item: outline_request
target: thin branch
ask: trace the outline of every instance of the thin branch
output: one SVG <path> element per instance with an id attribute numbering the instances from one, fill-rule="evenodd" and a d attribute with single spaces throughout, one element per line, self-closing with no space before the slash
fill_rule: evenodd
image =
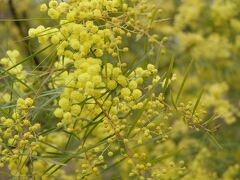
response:
<path id="1" fill-rule="evenodd" d="M 25 38 L 27 35 L 25 31 L 24 30 L 23 25 L 21 21 L 13 21 L 16 26 L 17 27 L 22 38 Z M 13 3 L 13 0 L 9 0 L 8 2 L 9 8 L 14 19 L 19 19 L 19 18 Z M 24 41 L 26 47 L 27 53 L 30 56 L 32 53 L 28 47 L 29 43 L 29 40 L 25 40 L 27 41 Z M 37 57 L 33 57 L 34 62 L 37 67 L 40 63 L 39 59 Z M 23 16 L 27 17 L 26 13 L 23 13 Z M 25 25 L 28 29 L 28 26 L 25 21 Z M 43 68 L 39 67 L 40 70 Z"/>

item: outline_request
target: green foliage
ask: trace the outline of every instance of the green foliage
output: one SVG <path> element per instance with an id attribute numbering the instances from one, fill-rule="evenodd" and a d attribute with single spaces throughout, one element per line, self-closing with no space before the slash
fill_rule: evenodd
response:
<path id="1" fill-rule="evenodd" d="M 205 180 L 238 180 L 240 171 L 239 160 L 239 85 L 237 81 L 239 62 L 239 41 L 240 19 L 239 2 L 235 0 L 226 1 L 220 0 L 147 1 L 143 0 L 73 0 L 63 1 L 49 0 L 42 4 L 28 0 L 19 1 L 18 0 L 0 1 L 0 27 L 2 47 L 0 65 L 0 179 L 131 179 L 164 180 L 177 179 L 190 180 L 194 179 Z"/>

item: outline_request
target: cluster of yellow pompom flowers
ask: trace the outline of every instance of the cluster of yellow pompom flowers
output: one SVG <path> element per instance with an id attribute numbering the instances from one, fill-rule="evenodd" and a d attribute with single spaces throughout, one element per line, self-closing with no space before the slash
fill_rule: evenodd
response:
<path id="1" fill-rule="evenodd" d="M 146 28 L 141 21 L 151 20 L 152 16 L 150 10 L 155 8 L 145 1 L 134 1 L 124 3 L 116 0 L 112 1 L 76 1 L 64 2 L 50 1 L 48 5 L 44 4 L 40 7 L 41 12 L 48 11 L 48 15 L 53 19 L 61 19 L 59 22 L 59 27 L 47 28 L 40 26 L 35 29 L 29 29 L 29 37 L 37 37 L 41 44 L 48 42 L 56 46 L 56 52 L 60 60 L 55 63 L 56 71 L 53 76 L 54 78 L 53 84 L 49 84 L 49 88 L 63 88 L 58 104 L 54 114 L 61 121 L 56 125 L 60 128 L 80 139 L 86 139 L 79 146 L 77 152 L 90 147 L 100 139 L 105 137 L 109 137 L 107 141 L 101 146 L 86 152 L 85 157 L 86 164 L 81 165 L 81 169 L 77 170 L 79 177 L 83 176 L 93 177 L 98 176 L 101 169 L 109 165 L 105 161 L 105 154 L 110 158 L 127 158 L 129 169 L 129 176 L 134 176 L 143 179 L 146 173 L 150 173 L 149 178 L 159 177 L 161 173 L 166 173 L 166 169 L 162 172 L 149 161 L 147 159 L 146 154 L 149 150 L 141 150 L 144 144 L 148 141 L 152 141 L 158 143 L 166 141 L 169 138 L 167 134 L 172 130 L 166 123 L 162 123 L 158 126 L 158 122 L 166 122 L 171 115 L 172 109 L 168 109 L 164 102 L 164 94 L 155 91 L 157 86 L 164 87 L 168 80 L 168 84 L 177 78 L 174 76 L 170 79 L 161 79 L 158 71 L 153 64 L 148 64 L 145 69 L 140 67 L 130 70 L 126 68 L 127 64 L 121 62 L 120 54 L 128 51 L 127 47 L 121 48 L 122 44 L 122 40 L 124 36 L 131 37 L 134 33 L 138 38 L 142 35 L 148 36 L 151 42 L 159 43 L 155 36 L 150 36 Z M 145 19 L 134 16 L 139 13 L 139 15 L 149 12 L 149 17 Z M 105 55 L 110 55 L 118 60 L 112 62 L 103 60 L 106 58 L 111 59 Z M 131 149 L 136 146 L 140 146 L 135 150 Z M 121 156 L 113 156 L 120 153 Z M 89 133 L 87 129 L 91 129 Z M 104 153 L 107 149 L 108 153 Z M 66 70 L 68 66 L 70 69 Z"/>
<path id="2" fill-rule="evenodd" d="M 40 6 L 40 11 L 47 16 L 46 20 L 50 20 L 47 26 L 40 25 L 35 28 L 30 28 L 28 32 L 29 47 L 34 40 L 38 41 L 35 45 L 48 47 L 42 49 L 22 61 L 18 61 L 20 54 L 17 50 L 7 52 L 7 57 L 0 59 L 0 64 L 3 70 L 0 75 L 7 73 L 7 77 L 14 79 L 12 88 L 18 92 L 14 97 L 11 93 L 3 91 L 3 101 L 0 100 L 1 115 L 0 120 L 0 168 L 6 168 L 11 178 L 20 179 L 55 179 L 59 178 L 64 180 L 81 179 L 129 179 L 152 180 L 189 179 L 203 177 L 207 180 L 212 178 L 217 180 L 217 175 L 206 168 L 204 162 L 211 154 L 202 142 L 198 143 L 193 134 L 186 139 L 179 136 L 188 133 L 187 127 L 191 127 L 190 133 L 199 133 L 199 129 L 211 135 L 212 131 L 208 125 L 214 120 L 215 116 L 207 120 L 208 115 L 205 107 L 201 105 L 200 98 L 194 103 L 177 101 L 181 94 L 181 89 L 175 101 L 171 88 L 178 76 L 173 71 L 173 58 L 167 72 L 160 72 L 158 55 L 156 61 L 149 59 L 156 53 L 162 54 L 166 53 L 163 44 L 168 40 L 167 36 L 161 39 L 151 30 L 158 21 L 161 10 L 153 1 L 141 0 L 50 0 Z M 224 97 L 228 87 L 223 83 L 209 88 L 207 99 L 212 102 L 210 106 L 218 107 L 213 113 L 219 113 L 223 105 L 227 110 L 224 117 L 234 121 L 233 114 L 228 112 L 232 107 L 225 101 L 216 99 Z M 176 21 L 176 28 L 180 29 L 190 22 L 195 21 L 199 16 L 202 5 L 190 14 L 185 14 L 188 6 L 180 8 L 180 14 Z M 29 65 L 29 73 L 41 75 L 31 82 L 27 74 L 23 63 L 34 58 L 39 58 L 41 68 L 32 70 Z M 136 40 L 144 50 L 137 55 L 138 60 L 132 60 L 131 50 Z M 223 176 L 227 178 L 236 176 L 239 166 L 235 165 L 229 168 Z M 217 36 L 208 37 L 215 45 L 222 41 Z M 222 51 L 218 56 L 225 57 L 229 56 L 228 52 Z M 219 17 L 217 10 L 213 16 L 219 19 L 218 25 L 223 17 Z M 43 51 L 50 54 L 43 60 Z M 188 158 L 187 153 L 194 154 L 194 158 Z M 194 35 L 192 39 L 201 41 L 199 37 Z M 193 41 L 187 39 L 186 46 Z M 209 51 L 208 58 L 214 59 Z M 196 1 L 192 2 L 185 0 L 190 5 Z M 38 91 L 28 91 L 33 88 Z M 222 89 L 218 90 L 219 85 Z"/>
<path id="3" fill-rule="evenodd" d="M 48 15 L 53 19 L 60 19 L 59 25 L 57 27 L 47 28 L 40 26 L 36 28 L 31 28 L 28 35 L 32 38 L 37 36 L 39 41 L 42 45 L 48 41 L 57 46 L 57 54 L 60 56 L 64 56 L 78 61 L 81 58 L 92 54 L 99 58 L 106 52 L 115 57 L 119 56 L 119 51 L 128 51 L 128 48 L 121 48 L 122 40 L 122 36 L 126 35 L 126 36 L 131 37 L 133 33 L 138 36 L 145 35 L 149 36 L 152 42 L 157 42 L 156 35 L 150 36 L 147 30 L 151 28 L 150 24 L 152 16 L 155 16 L 155 7 L 144 0 L 138 1 L 130 1 L 130 3 L 117 0 L 103 1 L 105 0 L 77 1 L 61 2 L 59 3 L 55 0 L 51 0 L 48 5 L 44 4 L 40 7 L 40 11 L 48 11 Z M 149 27 L 144 25 L 149 22 Z M 140 17 L 134 16 L 138 13 Z M 147 14 L 147 18 L 143 17 Z"/>
<path id="4" fill-rule="evenodd" d="M 3 70 L 8 72 L 6 79 L 9 75 L 10 79 L 13 79 L 12 89 L 17 90 L 18 90 L 18 93 L 21 94 L 27 89 L 27 82 L 25 81 L 26 79 L 27 74 L 24 70 L 22 65 L 21 64 L 15 67 L 14 66 L 19 62 L 20 54 L 17 50 L 14 50 L 10 51 L 10 50 L 6 52 L 6 57 L 0 59 L 0 65 L 1 65 Z M 11 101 L 11 94 L 8 92 L 3 91 L 1 92 L 0 93 L 1 97 L 0 98 L 0 102 L 4 102 L 7 103 Z M 16 78 L 17 80 L 17 81 L 15 80 Z"/>
<path id="5" fill-rule="evenodd" d="M 0 141 L 1 142 L 0 149 L 1 160 L 0 161 L 0 166 L 2 167 L 7 164 L 12 176 L 20 178 L 23 176 L 23 179 L 27 179 L 27 174 L 29 170 L 28 164 L 35 155 L 36 157 L 39 146 L 38 140 L 41 140 L 41 136 L 37 135 L 40 128 L 40 123 L 32 123 L 30 119 L 28 118 L 31 108 L 33 108 L 33 100 L 29 98 L 23 99 L 19 98 L 16 105 L 16 109 L 10 118 L 2 117 L 0 119 L 0 125 L 1 127 L 0 132 L 1 136 Z"/>
<path id="6" fill-rule="evenodd" d="M 207 0 L 184 0 L 177 4 L 174 0 L 170 0 L 168 1 L 160 2 L 164 12 L 165 12 L 168 19 L 173 19 L 157 26 L 156 30 L 161 32 L 166 35 L 171 36 L 171 45 L 176 53 L 181 57 L 180 61 L 184 62 L 185 56 L 196 60 L 197 72 L 194 78 L 196 78 L 197 82 L 190 83 L 189 89 L 193 88 L 193 83 L 198 83 L 200 77 L 204 82 L 208 96 L 203 99 L 206 106 L 221 115 L 226 124 L 232 124 L 235 122 L 238 115 L 239 108 L 237 100 L 231 96 L 239 91 L 240 87 L 238 82 L 239 72 L 237 67 L 239 67 L 239 48 L 240 40 L 239 36 L 240 30 L 240 22 L 239 18 L 240 12 L 238 7 L 240 4 L 238 0 L 215 0 L 211 1 Z M 224 89 L 224 93 L 216 98 L 213 88 L 219 90 Z M 235 93 L 228 93 L 232 91 Z"/>

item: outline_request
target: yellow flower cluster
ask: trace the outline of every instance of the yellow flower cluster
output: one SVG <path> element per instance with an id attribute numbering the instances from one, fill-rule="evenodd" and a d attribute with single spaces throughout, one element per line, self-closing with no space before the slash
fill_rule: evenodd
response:
<path id="1" fill-rule="evenodd" d="M 54 111 L 54 115 L 62 121 L 58 123 L 58 127 L 63 127 L 68 133 L 72 133 L 80 139 L 86 135 L 84 130 L 91 120 L 96 121 L 97 125 L 92 132 L 94 136 L 89 137 L 85 144 L 80 144 L 79 149 L 91 147 L 93 143 L 98 141 L 100 137 L 114 136 L 108 140 L 106 145 L 90 150 L 86 154 L 85 159 L 81 161 L 81 168 L 76 169 L 77 177 L 91 176 L 95 177 L 99 172 L 99 168 L 107 166 L 104 158 L 112 157 L 116 154 L 121 153 L 129 159 L 128 163 L 131 168 L 127 170 L 131 177 L 137 176 L 142 179 L 144 174 L 151 170 L 152 166 L 150 162 L 146 159 L 146 155 L 141 157 L 143 153 L 134 153 L 129 146 L 134 147 L 137 143 L 140 147 L 147 141 L 157 139 L 157 144 L 168 139 L 167 133 L 172 129 L 164 124 L 157 126 L 157 122 L 166 121 L 171 114 L 162 115 L 158 110 L 166 108 L 163 103 L 163 94 L 155 95 L 155 87 L 162 83 L 164 87 L 165 81 L 160 83 L 160 77 L 157 70 L 154 65 L 148 64 L 146 69 L 139 67 L 135 68 L 132 72 L 126 73 L 125 64 L 120 62 L 117 64 L 108 62 L 106 63 L 100 58 L 106 54 L 109 54 L 115 57 L 119 56 L 119 52 L 127 52 L 128 48 L 118 49 L 122 42 L 122 36 L 131 36 L 131 32 L 138 33 L 138 37 L 142 34 L 146 34 L 139 28 L 140 22 L 134 20 L 132 15 L 140 11 L 141 15 L 147 8 L 145 1 L 133 2 L 138 4 L 133 8 L 119 1 L 74 1 L 59 3 L 56 1 L 51 1 L 48 5 L 44 4 L 40 7 L 41 11 L 48 11 L 48 15 L 53 19 L 64 18 L 67 20 L 60 20 L 60 28 L 44 28 L 41 26 L 36 29 L 30 29 L 29 33 L 30 37 L 38 37 L 40 43 L 44 43 L 48 40 L 57 46 L 57 54 L 62 60 L 54 64 L 57 70 L 54 74 L 54 79 L 55 87 L 63 87 L 64 89 L 60 96 L 58 103 L 58 108 Z M 129 116 L 136 111 L 144 111 L 142 115 L 135 126 L 133 121 Z M 159 172 L 152 171 L 152 178 L 158 177 Z M 132 134 L 129 138 L 129 127 L 132 126 Z M 123 142 L 124 146 L 122 147 L 118 145 L 117 141 Z M 111 17 L 109 13 L 116 13 L 116 17 Z M 155 36 L 153 36 L 151 41 L 156 42 Z M 175 75 L 168 82 L 175 80 Z M 68 66 L 73 68 L 67 70 Z M 118 17 L 117 12 L 121 13 Z"/>
<path id="2" fill-rule="evenodd" d="M 38 140 L 40 140 L 42 136 L 38 136 L 37 133 L 40 129 L 40 123 L 32 123 L 29 118 L 29 113 L 33 105 L 33 100 L 29 98 L 23 99 L 19 98 L 17 101 L 16 110 L 13 112 L 12 117 L 6 118 L 8 117 L 0 117 L 0 123 L 1 127 L 0 132 L 1 136 L 0 141 L 1 142 L 0 147 L 0 153 L 1 157 L 0 162 L 0 166 L 2 167 L 7 164 L 7 168 L 11 171 L 12 176 L 21 178 L 22 179 L 27 179 L 27 174 L 29 171 L 28 163 L 33 157 L 37 155 L 37 153 L 39 146 Z"/>
<path id="3" fill-rule="evenodd" d="M 86 151 L 83 159 L 75 161 L 76 177 L 80 179 L 84 177 L 97 178 L 102 169 L 107 169 L 109 163 L 116 162 L 122 158 L 126 159 L 121 167 L 131 178 L 143 179 L 146 174 L 149 180 L 159 178 L 168 172 L 173 175 L 175 171 L 179 175 L 184 174 L 185 168 L 181 162 L 179 166 L 172 162 L 163 166 L 170 166 L 172 170 L 161 169 L 157 163 L 152 163 L 147 154 L 151 153 L 151 148 L 144 148 L 144 144 L 150 141 L 155 145 L 169 140 L 169 134 L 172 129 L 169 125 L 168 120 L 172 115 L 173 109 L 165 104 L 164 94 L 157 91 L 157 87 L 168 87 L 176 78 L 175 74 L 167 80 L 167 78 L 161 80 L 158 69 L 152 64 L 147 64 L 146 68 L 136 67 L 131 70 L 127 69 L 127 64 L 121 62 L 120 54 L 128 51 L 127 47 L 121 48 L 124 36 L 131 37 L 134 33 L 138 41 L 144 35 L 148 37 L 150 42 L 158 43 L 156 35 L 151 36 L 148 31 L 152 24 L 152 20 L 159 12 L 156 8 L 143 0 L 127 2 L 118 0 L 100 1 L 92 0 L 88 1 L 80 0 L 72 0 L 68 2 L 60 2 L 53 0 L 46 4 L 41 5 L 40 10 L 47 13 L 53 19 L 59 19 L 59 27 L 47 28 L 41 26 L 29 30 L 29 37 L 37 37 L 41 44 L 48 42 L 56 46 L 57 55 L 61 61 L 56 61 L 54 65 L 56 70 L 53 74 L 53 84 L 49 84 L 49 88 L 64 88 L 60 96 L 54 114 L 60 121 L 57 126 L 77 138 L 84 140 L 76 148 L 76 153 L 90 149 Z M 110 137 L 101 145 L 91 149 L 100 139 Z M 118 62 L 113 61 L 116 56 Z"/>
<path id="4" fill-rule="evenodd" d="M 122 44 L 122 36 L 125 35 L 129 37 L 134 33 L 138 36 L 142 36 L 142 34 L 150 36 L 147 32 L 150 27 L 146 27 L 145 24 L 150 23 L 153 15 L 154 6 L 143 0 L 137 1 L 133 1 L 131 6 L 126 2 L 118 0 L 100 1 L 95 0 L 87 1 L 80 1 L 58 2 L 55 0 L 51 0 L 48 5 L 44 4 L 40 7 L 41 11 L 48 11 L 48 15 L 53 19 L 61 18 L 59 27 L 51 28 L 46 28 L 42 26 L 37 27 L 36 29 L 32 28 L 29 31 L 29 37 L 38 37 L 40 43 L 43 44 L 48 40 L 53 44 L 57 45 L 57 54 L 60 56 L 64 56 L 76 60 L 78 60 L 83 57 L 93 54 L 97 57 L 101 57 L 106 52 L 116 57 L 118 54 L 119 50 L 124 51 L 128 51 L 128 48 L 120 48 L 120 44 Z M 157 42 L 156 35 L 151 37 L 153 42 Z M 135 16 L 135 14 L 138 14 L 142 17 Z M 143 18 L 146 14 L 149 16 Z M 113 12 L 115 15 L 111 16 Z"/>
<path id="5" fill-rule="evenodd" d="M 216 83 L 209 87 L 209 93 L 205 99 L 206 99 L 205 102 L 210 107 L 214 107 L 214 113 L 219 115 L 220 117 L 224 119 L 227 124 L 231 124 L 235 122 L 236 120 L 234 113 L 238 111 L 237 110 L 229 101 L 229 100 L 225 98 L 226 94 L 228 90 L 228 86 L 225 82 L 223 83 Z"/>
<path id="6" fill-rule="evenodd" d="M 207 113 L 204 107 L 199 107 L 201 108 L 196 109 L 196 111 L 194 111 L 195 104 L 194 104 L 190 101 L 185 105 L 184 103 L 180 103 L 179 108 L 178 108 L 181 113 L 183 113 L 183 120 L 189 127 L 194 128 L 197 130 L 199 130 L 199 128 L 204 128 L 204 127 L 200 125 L 202 124 L 204 117 L 204 115 L 208 114 Z"/>
<path id="7" fill-rule="evenodd" d="M 225 171 L 223 176 L 224 180 L 230 180 L 238 178 L 240 170 L 240 165 L 238 164 L 236 164 L 231 166 Z"/>
<path id="8" fill-rule="evenodd" d="M 26 78 L 27 74 L 26 71 L 24 71 L 22 64 L 18 65 L 19 66 L 14 67 L 19 61 L 20 53 L 16 50 L 10 51 L 10 50 L 6 52 L 6 57 L 0 59 L 0 67 L 1 65 L 3 69 L 8 72 L 8 74 L 6 78 L 9 76 L 10 80 L 13 76 L 13 80 L 18 79 L 18 81 L 13 81 L 12 89 L 17 90 L 19 94 L 21 94 L 28 88 L 23 83 L 29 84 L 29 82 L 26 82 Z M 1 103 L 6 103 L 10 102 L 11 98 L 11 93 L 7 92 L 0 92 L 1 95 L 0 100 Z"/>
<path id="9" fill-rule="evenodd" d="M 18 61 L 20 54 L 17 50 L 13 50 L 15 51 L 7 51 L 6 56 L 8 57 L 3 58 L 0 60 L 0 64 L 5 68 L 3 69 L 7 69 L 11 68 L 9 71 L 12 75 L 14 75 L 18 78 L 22 80 L 26 77 L 24 73 L 22 73 L 23 69 L 23 67 L 24 66 L 20 65 L 14 68 L 12 68 L 13 66 L 17 64 L 18 62 Z"/>
<path id="10" fill-rule="evenodd" d="M 130 59 L 128 52 L 130 48 L 124 46 L 126 41 L 132 41 L 132 35 L 137 40 L 145 38 L 146 52 L 149 46 L 153 49 L 161 47 L 169 39 L 165 38 L 158 42 L 158 35 L 151 35 L 150 31 L 160 11 L 157 7 L 145 0 L 72 0 L 64 1 L 50 0 L 49 3 L 40 5 L 40 11 L 46 12 L 51 19 L 56 22 L 56 26 L 46 27 L 41 25 L 36 28 L 30 28 L 29 33 L 29 38 L 37 38 L 40 44 L 52 44 L 54 56 L 51 63 L 49 75 L 39 88 L 35 98 L 39 100 L 39 105 L 34 116 L 37 120 L 42 110 L 53 121 L 44 123 L 47 129 L 39 134 L 40 124 L 31 122 L 31 111 L 33 103 L 33 99 L 18 99 L 16 108 L 11 118 L 2 117 L 0 123 L 2 135 L 0 149 L 2 166 L 6 164 L 11 172 L 12 176 L 18 178 L 55 179 L 59 177 L 63 179 L 91 179 L 108 178 L 108 170 L 116 165 L 120 173 L 113 173 L 123 179 L 145 179 L 149 180 L 160 179 L 166 180 L 173 179 L 179 179 L 185 176 L 187 172 L 185 163 L 179 159 L 167 158 L 171 155 L 165 153 L 176 147 L 175 139 L 171 140 L 172 136 L 174 121 L 180 119 L 180 113 L 184 122 L 189 126 L 196 129 L 202 128 L 202 118 L 206 112 L 201 108 L 196 108 L 191 102 L 173 108 L 167 97 L 169 87 L 176 79 L 176 74 L 169 72 L 164 75 L 160 74 L 157 62 L 147 61 L 148 54 L 144 63 L 134 61 L 131 67 L 129 61 L 125 61 L 122 54 Z M 180 10 L 185 21 L 181 27 L 187 25 L 189 21 L 194 21 L 198 19 L 201 11 L 196 8 L 191 11 L 192 15 L 188 15 L 189 6 L 194 6 L 200 1 L 195 0 L 191 2 L 186 0 L 188 6 Z M 16 64 L 17 52 L 8 53 L 9 58 L 5 58 L 2 62 L 5 69 L 10 68 Z M 20 77 L 23 68 L 21 64 L 8 72 L 25 82 L 26 76 Z M 192 39 L 185 43 L 187 47 L 189 43 L 195 43 L 202 40 L 193 34 Z M 213 44 L 218 44 L 222 39 L 213 36 Z M 222 52 L 221 56 L 228 56 L 228 53 Z M 47 99 L 52 93 L 57 95 Z M 67 172 L 71 167 L 71 174 Z M 177 141 L 178 136 L 174 135 Z"/>
<path id="11" fill-rule="evenodd" d="M 68 72 L 66 68 L 64 67 L 70 66 L 74 63 L 73 59 L 65 58 L 61 58 L 61 60 L 54 63 L 54 68 L 57 69 L 53 72 L 52 76 L 53 82 L 48 84 L 49 88 L 54 89 L 65 85 L 65 80 L 68 76 L 69 73 Z"/>
<path id="12" fill-rule="evenodd" d="M 171 38 L 175 52 L 187 57 L 195 59 L 197 64 L 196 73 L 191 77 L 197 79 L 196 87 L 200 77 L 204 81 L 206 89 L 212 89 L 214 83 L 214 88 L 222 89 L 222 84 L 218 82 L 224 82 L 234 93 L 238 94 L 239 89 L 239 84 L 237 78 L 239 76 L 239 72 L 236 67 L 240 66 L 239 65 L 238 57 L 240 56 L 239 51 L 239 38 L 240 22 L 239 18 L 240 12 L 237 7 L 239 6 L 239 2 L 234 0 L 225 1 L 223 0 L 215 0 L 211 1 L 205 0 L 185 0 L 177 4 L 172 0 L 160 3 L 169 17 L 173 17 L 174 21 L 169 21 L 162 24 L 160 29 L 158 25 L 156 30 L 161 31 L 165 34 L 171 36 Z M 228 124 L 235 122 L 234 118 L 235 108 L 233 108 L 237 103 L 233 96 L 226 91 L 223 95 L 218 97 L 222 99 L 219 100 L 218 107 L 212 104 L 215 99 L 213 94 L 209 101 L 204 102 L 209 109 L 215 108 L 214 112 L 222 112 L 224 121 Z M 189 89 L 192 89 L 192 84 L 189 84 Z M 227 101 L 224 96 L 232 100 Z M 184 57 L 180 61 L 184 62 Z"/>

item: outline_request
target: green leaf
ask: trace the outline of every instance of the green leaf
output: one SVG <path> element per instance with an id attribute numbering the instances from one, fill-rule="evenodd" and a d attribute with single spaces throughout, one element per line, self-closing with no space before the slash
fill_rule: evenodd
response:
<path id="1" fill-rule="evenodd" d="M 63 164 L 65 164 L 72 160 L 74 157 L 78 157 L 79 155 L 88 151 L 91 149 L 92 149 L 104 143 L 105 141 L 106 143 L 106 140 L 114 136 L 115 134 L 111 135 L 110 135 L 104 138 L 94 145 L 90 146 L 87 148 L 82 149 L 78 150 L 75 154 L 72 154 L 69 158 L 69 154 L 68 152 L 62 153 L 63 157 L 64 158 L 68 157 L 67 159 L 63 161 Z M 55 172 L 63 166 L 61 165 L 60 164 L 57 168 L 56 165 L 53 165 L 51 166 L 45 170 L 43 174 L 41 175 L 44 175 L 51 171 L 54 167 L 56 167 L 52 172 L 47 175 L 50 176 Z M 61 154 L 60 152 L 59 154 Z"/>
<path id="2" fill-rule="evenodd" d="M 112 168 L 115 167 L 127 158 L 128 157 L 123 157 L 123 158 L 114 163 L 110 165 L 105 169 L 104 168 L 103 172 L 107 171 Z"/>
<path id="3" fill-rule="evenodd" d="M 41 143 L 54 149 L 60 152 L 62 152 L 59 148 L 53 145 L 43 141 L 38 141 Z"/>
<path id="4" fill-rule="evenodd" d="M 193 116 L 199 104 L 203 94 L 204 90 L 203 88 L 198 96 L 197 100 L 194 106 L 192 113 Z"/>
<path id="5" fill-rule="evenodd" d="M 173 70 L 174 61 L 174 57 L 172 57 L 170 63 L 166 76 L 165 81 L 163 88 L 163 93 L 165 93 L 167 89 L 169 82 L 169 80 Z"/>
<path id="6" fill-rule="evenodd" d="M 50 158 L 54 158 L 52 157 L 48 156 L 50 157 L 44 156 L 31 156 L 34 158 L 48 162 L 53 164 L 60 165 L 64 165 L 62 166 L 66 165 L 60 162 L 56 161 L 55 161 L 51 159 L 47 159 Z"/>
<path id="7" fill-rule="evenodd" d="M 210 139 L 219 149 L 223 149 L 223 147 L 221 145 L 213 135 L 208 132 L 206 132 L 207 135 Z"/>
<path id="8" fill-rule="evenodd" d="M 85 134 L 83 139 L 83 143 L 84 145 L 86 141 L 89 136 L 98 125 L 98 124 L 102 122 L 103 121 L 98 121 L 98 123 L 94 123 L 96 124 L 88 131 L 85 131 Z M 104 119 L 103 117 L 102 120 Z"/>
<path id="9" fill-rule="evenodd" d="M 38 134 L 41 135 L 47 135 L 53 132 L 57 131 L 61 129 L 61 127 L 53 127 L 55 128 L 51 128 L 47 130 L 40 133 Z"/>
<path id="10" fill-rule="evenodd" d="M 69 162 L 72 158 L 70 158 L 66 160 L 63 162 L 63 165 L 58 165 L 58 167 L 56 167 L 49 175 L 48 173 L 48 177 L 55 173 L 56 171 Z M 56 166 L 57 165 L 54 165 L 50 166 L 47 170 L 47 172 L 51 170 L 52 168 Z M 45 175 L 45 172 L 44 173 Z"/>
<path id="11" fill-rule="evenodd" d="M 176 111 L 177 111 L 177 107 L 175 102 L 174 101 L 172 90 L 171 89 L 170 94 L 171 102 L 173 105 Z"/>
<path id="12" fill-rule="evenodd" d="M 183 90 L 183 88 L 184 86 L 190 71 L 193 63 L 193 61 L 192 59 L 188 66 L 184 75 L 184 77 L 179 90 L 177 94 L 177 96 L 175 102 L 177 104 L 181 94 Z"/>
<path id="13" fill-rule="evenodd" d="M 143 108 L 140 110 L 135 111 L 132 116 L 131 119 L 132 123 L 133 122 L 129 129 L 128 134 L 127 132 L 127 137 L 129 137 L 132 131 L 136 125 L 139 119 L 142 115 L 145 110 L 146 104 L 148 103 L 145 103 Z"/>
<path id="14" fill-rule="evenodd" d="M 209 125 L 210 123 L 220 117 L 216 115 L 218 114 L 215 114 L 212 116 L 202 124 L 205 125 Z"/>

